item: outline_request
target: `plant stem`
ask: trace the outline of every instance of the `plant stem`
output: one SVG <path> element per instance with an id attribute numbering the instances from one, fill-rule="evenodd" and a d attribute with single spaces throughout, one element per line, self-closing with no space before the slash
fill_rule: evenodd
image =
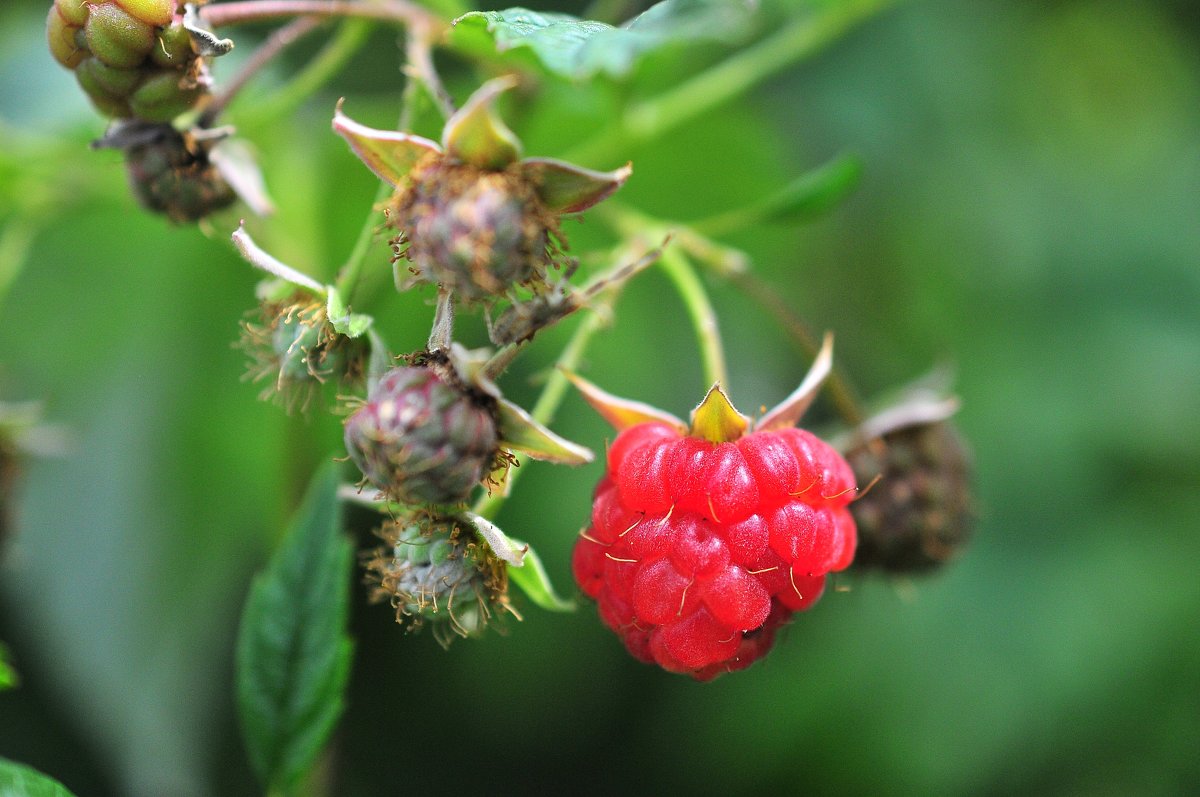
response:
<path id="1" fill-rule="evenodd" d="M 778 32 L 668 91 L 628 107 L 616 124 L 606 129 L 606 133 L 572 152 L 567 159 L 585 163 L 600 163 L 617 160 L 632 148 L 658 138 L 685 123 L 744 93 L 754 85 L 791 64 L 814 54 L 836 39 L 849 28 L 890 4 L 893 0 L 845 0 L 791 23 Z"/>
<path id="2" fill-rule="evenodd" d="M 298 19 L 274 31 L 262 45 L 258 48 L 225 88 L 208 106 L 200 117 L 198 126 L 211 127 L 222 113 L 247 83 L 286 48 L 318 27 L 324 21 L 317 17 L 311 16 Z"/>
<path id="3" fill-rule="evenodd" d="M 719 383 L 728 393 L 729 381 L 725 357 L 716 314 L 703 284 L 692 265 L 677 248 L 668 247 L 664 250 L 660 262 L 684 303 L 692 323 L 700 349 L 705 379 L 708 386 Z"/>
<path id="4" fill-rule="evenodd" d="M 404 130 L 411 127 L 414 110 L 420 98 L 421 83 L 425 86 L 438 103 L 439 110 L 447 120 L 454 110 L 434 68 L 430 52 L 428 31 L 409 30 L 406 47 L 407 62 L 407 79 L 403 92 L 398 128 Z M 386 183 L 381 183 L 350 255 L 340 272 L 336 285 L 348 305 L 353 301 L 353 295 L 357 287 L 367 252 L 374 237 L 378 223 L 375 208 L 389 196 L 393 189 Z"/>
<path id="5" fill-rule="evenodd" d="M 370 32 L 370 23 L 364 20 L 347 20 L 339 28 L 336 34 L 309 64 L 280 90 L 250 113 L 244 114 L 241 121 L 243 128 L 255 128 L 264 126 L 267 122 L 291 115 L 302 103 L 338 74 L 365 43 Z"/>
<path id="6" fill-rule="evenodd" d="M 530 415 L 540 423 L 549 425 L 566 395 L 570 384 L 563 372 L 577 369 L 592 339 L 605 326 L 606 318 L 603 307 L 594 307 L 578 325 L 556 361 L 555 365 Z M 472 511 L 485 518 L 493 519 L 503 505 L 523 467 L 530 459 L 524 455 L 517 455 L 515 464 L 509 469 L 505 488 L 480 497 L 476 502 Z"/>
<path id="7" fill-rule="evenodd" d="M 376 2 L 357 2 L 353 0 L 241 0 L 237 2 L 222 3 L 201 7 L 201 18 L 212 28 L 293 16 L 352 17 L 398 23 L 428 30 L 442 30 L 445 26 L 445 22 L 419 5 L 403 0 L 380 0 Z"/>

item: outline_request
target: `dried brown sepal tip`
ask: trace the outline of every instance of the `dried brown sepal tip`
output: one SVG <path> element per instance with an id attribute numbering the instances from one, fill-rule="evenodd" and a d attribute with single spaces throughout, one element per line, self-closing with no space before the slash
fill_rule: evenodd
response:
<path id="1" fill-rule="evenodd" d="M 257 320 L 244 323 L 240 346 L 250 357 L 245 379 L 267 383 L 259 397 L 264 400 L 274 400 L 289 411 L 307 411 L 324 384 L 333 383 L 344 389 L 360 386 L 370 351 L 365 341 L 339 334 L 328 321 L 325 305 L 304 294 L 299 293 L 283 302 L 265 302 L 259 307 Z"/>
<path id="2" fill-rule="evenodd" d="M 463 518 L 422 512 L 386 522 L 378 533 L 387 543 L 366 562 L 367 581 L 374 586 L 371 597 L 376 601 L 387 600 L 395 610 L 396 621 L 412 631 L 428 625 L 437 641 L 445 648 L 456 638 L 478 637 L 493 622 L 512 610 L 507 597 L 508 584 L 507 565 L 480 540 L 474 527 Z"/>
<path id="3" fill-rule="evenodd" d="M 970 539 L 976 512 L 971 485 L 972 471 L 971 458 L 962 438 L 949 418 L 905 425 L 886 432 L 874 442 L 851 451 L 847 457 L 860 483 L 879 478 L 878 484 L 849 506 L 859 528 L 859 546 L 853 567 L 902 574 L 932 572 L 954 558 Z"/>

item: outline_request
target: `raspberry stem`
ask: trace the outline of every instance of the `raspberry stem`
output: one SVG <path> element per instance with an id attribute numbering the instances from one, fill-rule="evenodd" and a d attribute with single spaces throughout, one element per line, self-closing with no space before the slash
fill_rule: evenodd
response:
<path id="1" fill-rule="evenodd" d="M 710 386 L 716 384 L 728 388 L 729 381 L 725 357 L 716 314 L 703 284 L 690 262 L 683 256 L 678 248 L 668 247 L 663 250 L 660 262 L 684 303 L 692 323 L 700 349 L 706 384 Z"/>
<path id="2" fill-rule="evenodd" d="M 611 294 L 606 303 L 598 299 L 592 306 L 592 311 L 583 318 L 574 331 L 555 363 L 555 366 L 530 414 L 539 423 L 550 424 L 568 391 L 569 383 L 565 373 L 577 368 L 593 338 L 604 326 L 607 320 L 605 310 L 610 307 L 615 298 Z M 516 466 L 510 468 L 507 477 L 508 482 L 505 490 L 495 490 L 476 501 L 472 511 L 485 518 L 493 519 L 503 505 L 515 481 L 524 470 L 523 465 L 530 459 L 524 455 L 516 455 Z"/>
<path id="3" fill-rule="evenodd" d="M 405 24 L 429 31 L 441 31 L 445 26 L 445 22 L 422 7 L 404 0 L 380 0 L 376 2 L 356 2 L 352 0 L 242 0 L 205 6 L 200 10 L 205 23 L 215 28 L 225 26 L 292 16 L 353 17 Z"/>
<path id="4" fill-rule="evenodd" d="M 341 71 L 366 42 L 371 29 L 370 23 L 364 20 L 348 20 L 339 27 L 335 35 L 310 62 L 283 87 L 251 112 L 242 114 L 239 125 L 246 130 L 263 127 L 275 120 L 292 115 L 302 103 L 315 93 Z M 306 18 L 310 20 L 317 20 L 316 16 Z"/>
<path id="5" fill-rule="evenodd" d="M 316 17 L 302 17 L 274 31 L 268 38 L 255 52 L 228 84 L 224 91 L 213 100 L 200 116 L 198 126 L 205 128 L 212 127 L 219 117 L 248 82 L 284 50 L 314 30 L 321 24 L 322 20 Z"/>
<path id="6" fill-rule="evenodd" d="M 454 109 L 434 67 L 428 33 L 416 30 L 409 30 L 406 41 L 407 71 L 408 77 L 403 91 L 398 129 L 405 130 L 411 127 L 422 84 L 438 104 L 439 111 L 446 120 L 453 114 Z M 354 247 L 337 280 L 337 287 L 348 304 L 353 301 L 366 255 L 375 236 L 378 225 L 376 208 L 391 194 L 392 187 L 385 182 L 380 185 Z"/>

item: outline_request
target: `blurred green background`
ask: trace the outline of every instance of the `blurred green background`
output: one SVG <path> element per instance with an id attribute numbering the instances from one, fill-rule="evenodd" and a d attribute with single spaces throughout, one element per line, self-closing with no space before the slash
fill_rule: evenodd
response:
<path id="1" fill-rule="evenodd" d="M 1200 15 L 1192 2 L 1026 2 L 929 0 L 901 4 L 856 29 L 828 50 L 655 144 L 629 152 L 637 171 L 620 198 L 653 214 L 694 219 L 748 202 L 845 149 L 860 153 L 867 170 L 858 192 L 835 211 L 809 224 L 757 229 L 728 238 L 814 327 L 836 331 L 839 363 L 869 395 L 947 361 L 957 365 L 962 427 L 975 449 L 980 516 L 975 543 L 944 573 L 908 584 L 851 574 L 786 632 L 762 664 L 703 686 L 634 662 L 588 607 L 558 616 L 517 601 L 526 621 L 443 652 L 428 634 L 407 637 L 358 585 L 352 626 L 358 645 L 349 702 L 326 767 L 339 795 L 415 793 L 645 793 L 1180 794 L 1200 791 L 1200 258 Z M 232 347 L 257 278 L 225 242 L 237 214 L 213 222 L 209 235 L 140 212 L 127 191 L 118 154 L 86 149 L 103 129 L 69 76 L 44 51 L 42 0 L 0 6 L 0 270 L 25 259 L 0 306 L 0 400 L 43 400 L 48 418 L 70 430 L 68 454 L 30 462 L 20 481 L 14 528 L 0 543 L 0 640 L 8 644 L 23 684 L 0 695 L 0 755 L 44 770 L 81 795 L 237 795 L 258 793 L 240 746 L 232 695 L 234 630 L 249 578 L 270 552 L 311 471 L 338 445 L 339 420 L 288 418 L 241 379 L 245 356 Z M 378 32 L 347 73 L 269 132 L 250 129 L 280 213 L 252 229 L 266 249 L 307 272 L 331 274 L 349 251 L 375 194 L 375 180 L 327 129 L 336 96 L 365 121 L 385 126 L 395 113 L 398 59 L 392 32 Z M 692 335 L 666 278 L 653 271 L 634 281 L 582 371 L 607 388 L 684 414 L 704 390 Z M 560 589 L 570 590 L 569 547 L 587 517 L 599 464 L 576 470 L 533 464 L 498 521 L 538 547 Z M 791 390 L 808 364 L 780 329 L 738 292 L 710 279 L 731 359 L 734 398 L 745 410 L 774 402 Z M 516 121 L 532 154 L 564 154 L 597 119 L 583 101 L 564 122 L 545 103 L 571 103 L 573 92 L 551 88 Z M 375 305 L 394 349 L 418 348 L 429 323 L 428 292 Z M 574 321 L 543 335 L 502 386 L 527 406 Z M 599 450 L 609 431 L 574 395 L 554 428 Z M 600 224 L 569 227 L 578 247 L 603 241 Z M 462 334 L 479 344 L 482 327 L 467 321 Z"/>

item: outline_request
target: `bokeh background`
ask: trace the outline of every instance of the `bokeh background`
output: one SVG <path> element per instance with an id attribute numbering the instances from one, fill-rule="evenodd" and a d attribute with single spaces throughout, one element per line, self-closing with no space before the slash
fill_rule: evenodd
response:
<path id="1" fill-rule="evenodd" d="M 764 278 L 816 328 L 836 331 L 839 362 L 868 396 L 951 362 L 964 406 L 958 422 L 974 447 L 980 515 L 974 544 L 942 574 L 909 582 L 849 574 L 753 668 L 702 686 L 633 662 L 588 607 L 557 616 L 520 602 L 526 621 L 443 652 L 429 635 L 406 636 L 356 585 L 353 631 L 358 645 L 347 709 L 325 767 L 336 795 L 469 793 L 643 793 L 1182 794 L 1200 791 L 1200 250 L 1200 14 L 1192 2 L 931 0 L 898 4 L 812 58 L 653 144 L 628 152 L 637 168 L 621 199 L 663 217 L 697 218 L 746 203 L 845 150 L 860 154 L 866 171 L 855 195 L 819 220 L 731 234 Z M 0 272 L 0 400 L 42 400 L 48 420 L 69 430 L 67 453 L 26 464 L 7 538 L 0 541 L 0 629 L 23 682 L 0 696 L 0 754 L 54 775 L 79 795 L 245 795 L 259 793 L 241 749 L 232 695 L 234 632 L 249 579 L 269 555 L 312 470 L 338 447 L 338 418 L 290 419 L 241 379 L 246 357 L 232 347 L 257 277 L 228 247 L 229 216 L 203 230 L 172 226 L 135 208 L 117 154 L 86 149 L 103 129 L 69 76 L 44 51 L 44 1 L 7 0 L 0 9 Z M 299 269 L 329 275 L 347 255 L 375 195 L 375 180 L 327 129 L 337 95 L 362 119 L 385 126 L 395 112 L 398 58 L 392 32 L 381 32 L 333 85 L 269 127 L 250 129 L 280 213 L 253 228 L 262 245 Z M 705 389 L 692 335 L 666 278 L 652 270 L 632 284 L 582 370 L 607 388 L 684 414 Z M 762 310 L 720 280 L 710 280 L 731 357 L 734 398 L 746 409 L 772 403 L 793 388 L 808 361 Z M 569 551 L 601 469 L 531 466 L 499 522 L 538 547 L 560 589 L 570 591 Z M 582 93 L 549 88 L 544 102 L 575 103 L 566 117 L 534 103 L 514 119 L 534 154 L 562 154 L 603 121 Z M 418 348 L 430 319 L 426 294 L 374 304 L 395 349 Z M 503 383 L 508 395 L 529 406 L 571 323 L 545 334 Z M 562 434 L 600 449 L 608 431 L 574 395 L 554 425 Z M 313 52 L 305 44 L 244 99 L 251 107 Z M 600 223 L 570 229 L 578 246 L 604 242 Z M 459 63 L 444 62 L 461 99 L 471 82 Z M 481 343 L 481 326 L 466 321 L 463 337 Z"/>

